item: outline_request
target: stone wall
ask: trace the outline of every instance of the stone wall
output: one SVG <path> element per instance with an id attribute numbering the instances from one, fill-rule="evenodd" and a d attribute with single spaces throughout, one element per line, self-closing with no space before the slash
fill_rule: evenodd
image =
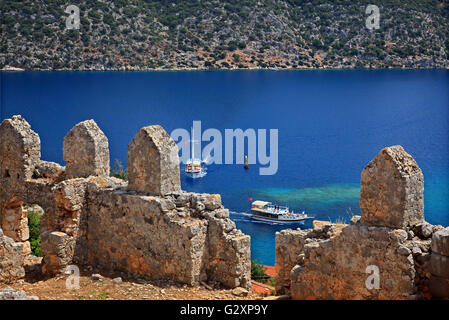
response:
<path id="1" fill-rule="evenodd" d="M 306 243 L 313 241 L 317 241 L 320 239 L 328 239 L 340 233 L 342 228 L 345 225 L 325 223 L 327 224 L 321 224 L 315 228 L 311 229 L 303 230 L 299 228 L 295 230 L 287 229 L 276 233 L 275 250 L 275 266 L 277 275 L 276 278 L 276 292 L 279 294 L 284 294 L 289 293 L 291 283 L 290 274 L 292 269 L 303 261 L 304 257 L 304 250 Z"/>
<path id="2" fill-rule="evenodd" d="M 361 176 L 361 182 L 360 205 L 362 213 L 362 221 L 366 224 L 377 226 L 385 226 L 393 228 L 404 228 L 411 227 L 419 223 L 424 221 L 424 202 L 423 198 L 424 182 L 424 177 L 418 165 L 412 157 L 400 146 L 394 146 L 384 149 L 363 169 Z"/>
<path id="3" fill-rule="evenodd" d="M 10 283 L 25 276 L 24 261 L 23 244 L 14 242 L 12 238 L 6 237 L 0 227 L 0 282 Z"/>
<path id="4" fill-rule="evenodd" d="M 435 297 L 430 290 L 431 284 L 430 266 L 435 259 L 431 249 L 432 237 L 440 239 L 441 226 L 433 226 L 424 221 L 423 190 L 423 175 L 416 162 L 399 145 L 383 149 L 367 166 L 362 172 L 360 205 L 362 210 L 362 216 L 353 216 L 350 224 L 339 228 L 335 225 L 324 225 L 311 230 L 284 230 L 276 234 L 276 267 L 278 274 L 277 291 L 282 292 L 289 292 L 293 299 L 426 299 Z M 446 275 L 434 270 L 434 275 L 439 277 Z"/>
<path id="5" fill-rule="evenodd" d="M 79 123 L 64 138 L 64 159 L 68 162 L 65 167 L 40 159 L 40 141 L 38 136 L 21 116 L 14 116 L 0 124 L 0 225 L 13 239 L 1 236 L 0 255 L 7 255 L 0 267 L 1 281 L 9 281 L 23 276 L 19 269 L 23 270 L 23 257 L 12 254 L 19 251 L 23 255 L 27 254 L 28 232 L 26 212 L 22 210 L 23 204 L 38 204 L 45 212 L 41 219 L 41 229 L 43 260 L 42 272 L 51 275 L 60 272 L 69 264 L 91 265 L 99 270 L 112 273 L 121 272 L 150 279 L 169 279 L 196 286 L 202 281 L 216 283 L 230 288 L 250 285 L 250 238 L 242 233 L 229 218 L 228 210 L 222 207 L 220 195 L 186 193 L 180 189 L 179 164 L 175 144 L 161 126 L 152 126 L 141 129 L 128 148 L 128 163 L 129 183 L 109 176 L 109 159 L 108 140 L 94 121 L 90 120 Z"/>
<path id="6" fill-rule="evenodd" d="M 249 237 L 236 230 L 234 222 L 230 220 L 228 210 L 222 207 L 219 195 L 203 195 L 180 192 L 161 197 L 136 195 L 128 192 L 124 189 L 117 189 L 112 192 L 99 189 L 97 184 L 91 184 L 89 188 L 89 196 L 88 265 L 102 266 L 108 271 L 127 271 L 150 279 L 171 279 L 192 285 L 197 285 L 201 282 L 217 282 L 227 287 L 249 286 Z"/>
<path id="7" fill-rule="evenodd" d="M 430 290 L 433 296 L 437 298 L 449 298 L 449 227 L 437 232 L 433 234 L 432 241 L 432 252 L 430 262 L 431 269 L 430 286 Z"/>

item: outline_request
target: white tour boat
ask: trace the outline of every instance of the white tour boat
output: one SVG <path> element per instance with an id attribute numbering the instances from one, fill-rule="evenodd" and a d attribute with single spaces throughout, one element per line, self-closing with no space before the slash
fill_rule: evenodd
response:
<path id="1" fill-rule="evenodd" d="M 301 213 L 295 213 L 292 211 L 290 211 L 288 207 L 274 205 L 270 202 L 255 200 L 257 201 L 252 202 L 251 217 L 256 220 L 274 222 L 287 223 L 291 223 L 300 222 L 310 218 L 304 211 Z"/>

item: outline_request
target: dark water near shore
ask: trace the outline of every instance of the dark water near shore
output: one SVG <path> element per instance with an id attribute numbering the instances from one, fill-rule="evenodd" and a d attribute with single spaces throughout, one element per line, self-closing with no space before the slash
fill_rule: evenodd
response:
<path id="1" fill-rule="evenodd" d="M 252 165 L 249 171 L 243 170 L 242 165 L 210 165 L 207 169 L 208 174 L 201 179 L 191 180 L 181 175 L 183 189 L 200 192 L 220 193 L 225 206 L 235 213 L 231 215 L 239 228 L 252 237 L 252 257 L 268 264 L 274 264 L 274 232 L 291 226 L 251 222 L 245 213 L 249 210 L 248 198 L 266 200 L 288 205 L 296 210 L 305 210 L 318 219 L 348 221 L 351 215 L 361 213 L 358 203 L 360 174 L 365 165 L 385 146 L 400 144 L 416 159 L 425 176 L 425 214 L 428 222 L 449 226 L 449 70 L 354 71 L 255 71 L 215 72 L 49 72 L 1 73 L 1 120 L 16 114 L 22 114 L 41 137 L 43 159 L 64 164 L 62 157 L 62 142 L 65 135 L 77 122 L 94 118 L 109 139 L 112 163 L 116 158 L 125 164 L 127 145 L 141 127 L 152 124 L 161 124 L 169 133 L 176 128 L 190 129 L 193 120 L 202 120 L 202 129 L 215 128 L 223 132 L 227 128 L 279 129 L 279 171 L 273 176 L 259 176 L 258 165 Z M 300 227 L 310 227 L 310 221 Z"/>

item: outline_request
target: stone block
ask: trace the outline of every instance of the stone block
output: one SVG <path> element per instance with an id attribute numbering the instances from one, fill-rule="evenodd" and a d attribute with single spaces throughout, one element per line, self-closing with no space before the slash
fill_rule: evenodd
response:
<path id="1" fill-rule="evenodd" d="M 64 138 L 63 147 L 63 159 L 67 162 L 65 172 L 67 178 L 73 178 L 93 176 L 109 176 L 110 165 L 108 139 L 95 122 L 94 120 L 87 120 L 77 124 Z"/>
<path id="2" fill-rule="evenodd" d="M 442 299 L 448 299 L 449 297 L 449 280 L 447 279 L 438 277 L 434 275 L 433 274 L 430 278 L 429 283 L 429 288 L 433 298 Z"/>
<path id="3" fill-rule="evenodd" d="M 44 274 L 55 274 L 61 272 L 68 265 L 71 260 L 73 256 L 73 243 L 71 243 L 71 238 L 66 234 L 62 232 L 56 231 L 45 231 L 41 236 L 41 244 L 42 252 L 45 253 L 43 259 L 43 270 L 42 270 Z"/>
<path id="4" fill-rule="evenodd" d="M 394 146 L 383 149 L 364 169 L 361 175 L 361 186 L 360 205 L 362 213 L 361 223 L 376 226 L 385 226 L 393 228 L 405 228 L 414 226 L 420 223 L 424 222 L 424 203 L 423 199 L 424 179 L 422 172 L 415 160 L 400 146 Z"/>
<path id="5" fill-rule="evenodd" d="M 61 179 L 65 171 L 65 167 L 53 162 L 43 161 L 42 160 L 38 162 L 36 166 L 33 174 L 33 178 L 45 178 L 54 180 Z"/>
<path id="6" fill-rule="evenodd" d="M 22 251 L 25 256 L 30 254 L 31 252 L 31 245 L 29 241 L 25 241 L 24 243 L 23 241 L 23 249 Z"/>
<path id="7" fill-rule="evenodd" d="M 441 255 L 448 256 L 449 258 L 449 226 L 448 228 L 442 229 L 434 233 L 432 237 L 432 243 L 431 245 L 432 251 Z"/>
<path id="8" fill-rule="evenodd" d="M 143 127 L 133 139 L 128 147 L 127 157 L 128 189 L 155 195 L 164 195 L 181 191 L 179 165 L 178 149 L 175 143 L 162 127 L 158 125 Z"/>
<path id="9" fill-rule="evenodd" d="M 449 279 L 449 257 L 443 256 L 436 253 L 432 253 L 430 258 L 431 272 L 432 274 L 441 278 L 444 278 Z"/>
<path id="10" fill-rule="evenodd" d="M 0 282 L 11 283 L 25 277 L 24 262 L 25 255 L 24 252 L 24 247 L 23 243 L 15 242 L 4 234 L 0 227 Z"/>
<path id="11" fill-rule="evenodd" d="M 10 119 L 5 119 L 0 126 L 0 178 L 19 180 L 24 180 L 32 178 L 34 169 L 36 165 L 40 160 L 40 140 L 38 135 L 32 130 L 28 122 L 20 116 L 14 116 Z"/>
<path id="12" fill-rule="evenodd" d="M 36 296 L 27 296 L 25 292 L 22 290 L 18 291 L 11 288 L 2 288 L 4 289 L 0 289 L 0 301 L 3 300 L 38 300 L 40 299 Z"/>
<path id="13" fill-rule="evenodd" d="M 284 293 L 288 291 L 290 287 L 290 272 L 297 262 L 299 256 L 304 250 L 305 241 L 307 233 L 303 230 L 295 230 L 288 229 L 276 232 L 275 239 L 275 267 L 277 275 L 276 286 L 276 293 Z"/>
<path id="14" fill-rule="evenodd" d="M 18 197 L 14 197 L 3 205 L 2 211 L 0 217 L 0 226 L 3 230 L 6 236 L 11 238 L 17 242 L 22 242 L 28 240 L 29 236 L 29 232 L 27 214 L 22 207 L 23 203 Z"/>

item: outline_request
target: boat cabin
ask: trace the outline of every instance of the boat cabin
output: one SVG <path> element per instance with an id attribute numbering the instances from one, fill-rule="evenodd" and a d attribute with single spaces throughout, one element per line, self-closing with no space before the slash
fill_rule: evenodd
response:
<path id="1" fill-rule="evenodd" d="M 277 222 L 286 223 L 299 222 L 309 218 L 305 212 L 299 213 L 290 212 L 288 207 L 282 206 L 274 205 L 270 202 L 255 200 L 252 204 L 251 211 L 253 219 L 273 222 L 273 221 Z"/>
<path id="2" fill-rule="evenodd" d="M 202 169 L 201 162 L 202 161 L 194 160 L 193 161 L 189 161 L 186 163 L 186 167 L 185 172 L 188 173 L 200 173 Z"/>
<path id="3" fill-rule="evenodd" d="M 276 215 L 289 213 L 289 208 L 284 206 L 280 206 L 274 205 L 270 202 L 255 200 L 252 204 L 252 210 L 253 212 L 269 214 Z"/>

